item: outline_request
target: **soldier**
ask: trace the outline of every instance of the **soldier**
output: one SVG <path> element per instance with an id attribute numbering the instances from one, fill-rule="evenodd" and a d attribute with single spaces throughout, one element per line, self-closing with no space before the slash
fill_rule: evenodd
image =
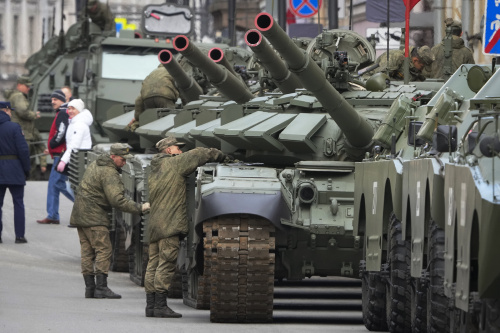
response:
<path id="1" fill-rule="evenodd" d="M 31 88 L 31 82 L 29 78 L 25 76 L 19 76 L 17 80 L 16 90 L 10 90 L 5 92 L 5 96 L 9 101 L 13 108 L 12 117 L 12 122 L 18 123 L 21 127 L 29 147 L 31 159 L 30 160 L 31 164 L 30 179 L 34 178 L 34 173 L 36 169 L 36 158 L 33 156 L 36 155 L 34 124 L 35 119 L 40 118 L 40 112 L 36 110 L 36 112 L 29 110 L 28 94 Z"/>
<path id="2" fill-rule="evenodd" d="M 403 70 L 405 55 L 405 50 L 389 50 L 389 62 L 387 62 L 387 51 L 377 58 L 376 63 L 380 66 L 362 75 L 366 80 L 373 74 L 381 72 L 387 72 L 387 74 L 391 79 L 398 80 L 404 80 L 404 68 Z M 421 74 L 426 66 L 430 71 L 430 67 L 434 60 L 434 58 L 429 47 L 427 46 L 423 46 L 418 48 L 412 46 L 410 49 L 410 81 L 425 81 L 425 76 Z"/>
<path id="3" fill-rule="evenodd" d="M 22 131 L 19 125 L 11 122 L 11 115 L 13 111 L 9 102 L 0 102 L 0 243 L 2 243 L 1 235 L 2 229 L 2 212 L 1 210 L 6 190 L 9 189 L 12 196 L 14 208 L 14 221 L 16 238 L 15 243 L 21 244 L 27 242 L 25 235 L 25 211 L 23 199 L 24 195 L 24 187 L 26 184 L 26 178 L 29 174 L 30 168 L 29 150 L 26 141 L 23 136 Z"/>
<path id="4" fill-rule="evenodd" d="M 174 83 L 174 79 L 173 78 L 164 67 L 161 63 L 157 68 L 150 73 L 143 81 L 140 94 L 135 101 L 135 110 L 134 117 L 127 126 L 131 131 L 135 131 L 139 124 L 138 122 L 140 115 L 145 109 L 152 108 L 175 108 L 175 101 L 179 98 L 179 93 Z"/>
<path id="5" fill-rule="evenodd" d="M 140 214 L 149 210 L 149 203 L 140 204 L 126 198 L 124 194 L 124 186 L 119 171 L 126 163 L 126 159 L 132 157 L 126 144 L 117 143 L 110 146 L 110 154 L 103 154 L 88 166 L 78 188 L 70 220 L 70 224 L 77 227 L 81 248 L 81 267 L 86 287 L 85 298 L 122 298 L 107 287 L 107 278 L 111 260 L 112 247 L 109 235 L 110 220 L 108 216 L 113 207 L 125 212 Z"/>
<path id="6" fill-rule="evenodd" d="M 147 317 L 161 317 L 178 318 L 183 316 L 167 307 L 167 295 L 175 270 L 179 247 L 179 239 L 188 234 L 188 228 L 185 179 L 200 166 L 208 162 L 223 161 L 227 158 L 225 154 L 215 148 L 197 148 L 184 153 L 179 149 L 185 144 L 177 141 L 174 137 L 169 137 L 159 141 L 156 145 L 159 152 L 151 161 L 151 171 L 148 178 L 149 196 L 151 207 L 151 213 L 146 231 L 149 238 L 149 260 L 145 277 L 145 286 L 147 305 L 145 311 Z"/>
<path id="7" fill-rule="evenodd" d="M 445 74 L 448 77 L 458 69 L 463 64 L 474 64 L 475 62 L 471 50 L 464 45 L 464 40 L 460 37 L 462 34 L 462 27 L 461 22 L 453 20 L 452 18 L 446 18 L 445 23 L 447 30 L 451 28 L 451 36 L 446 36 L 441 43 L 434 46 L 431 50 L 435 58 L 435 60 L 432 65 L 432 69 L 431 74 L 433 78 L 444 78 Z M 445 47 L 447 39 L 451 38 L 451 49 L 451 53 L 448 57 L 444 56 L 446 52 Z M 447 61 L 445 60 L 451 56 L 451 61 Z"/>
<path id="8" fill-rule="evenodd" d="M 92 22 L 100 27 L 104 31 L 115 31 L 115 24 L 114 20 L 115 18 L 110 9 L 108 4 L 101 3 L 97 0 L 87 0 L 87 12 Z"/>

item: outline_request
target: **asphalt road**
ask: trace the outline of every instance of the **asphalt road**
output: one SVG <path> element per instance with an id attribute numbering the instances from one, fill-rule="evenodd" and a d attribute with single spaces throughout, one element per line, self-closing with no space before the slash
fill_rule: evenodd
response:
<path id="1" fill-rule="evenodd" d="M 19 332 L 137 332 L 144 331 L 149 333 L 170 331 L 183 332 L 254 332 L 259 329 L 260 333 L 269 332 L 367 332 L 361 322 L 361 313 L 357 310 L 359 300 L 314 300 L 325 306 L 325 302 L 334 303 L 335 311 L 320 312 L 314 309 L 302 308 L 291 312 L 283 310 L 290 307 L 282 306 L 275 310 L 275 324 L 212 324 L 209 319 L 209 311 L 193 309 L 182 304 L 182 300 L 178 299 L 169 300 L 169 305 L 175 310 L 183 314 L 182 319 L 146 318 L 144 314 L 145 296 L 143 288 L 136 285 L 130 280 L 127 273 L 110 272 L 108 282 L 112 290 L 122 295 L 122 300 L 84 299 L 84 283 L 80 270 L 80 249 L 76 229 L 67 227 L 72 207 L 72 203 L 61 195 L 61 225 L 38 225 L 35 220 L 45 218 L 45 206 L 47 182 L 28 182 L 25 191 L 26 221 L 26 232 L 27 244 L 14 244 L 13 208 L 10 193 L 6 195 L 3 207 L 3 244 L 0 244 L 0 332 L 14 333 Z M 343 292 L 335 292 L 331 294 L 334 299 Z M 290 302 L 292 308 L 296 307 Z"/>

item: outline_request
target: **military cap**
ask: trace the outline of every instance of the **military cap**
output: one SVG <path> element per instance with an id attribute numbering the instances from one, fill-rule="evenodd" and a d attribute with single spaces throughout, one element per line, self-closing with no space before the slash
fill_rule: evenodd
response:
<path id="1" fill-rule="evenodd" d="M 426 66 L 428 66 L 432 64 L 435 59 L 434 55 L 432 54 L 431 49 L 427 46 L 422 46 L 417 49 L 417 52 L 418 56 Z"/>
<path id="2" fill-rule="evenodd" d="M 17 83 L 19 84 L 23 84 L 29 86 L 33 85 L 32 84 L 32 82 L 31 82 L 29 77 L 22 75 L 17 78 Z"/>
<path id="3" fill-rule="evenodd" d="M 131 158 L 134 156 L 128 152 L 130 147 L 126 144 L 122 143 L 116 143 L 110 146 L 110 155 L 115 155 L 120 156 L 124 158 Z"/>
<path id="4" fill-rule="evenodd" d="M 156 144 L 156 148 L 160 151 L 161 151 L 171 146 L 176 146 L 181 147 L 185 145 L 185 143 L 177 141 L 177 140 L 175 137 L 171 136 L 168 137 L 161 140 Z"/>
<path id="5" fill-rule="evenodd" d="M 12 108 L 10 102 L 8 102 L 0 101 L 0 109 L 9 109 L 14 110 L 14 108 Z"/>
<path id="6" fill-rule="evenodd" d="M 462 29 L 462 25 L 460 21 L 452 19 L 453 18 L 446 18 L 444 22 L 447 28 L 448 26 L 452 27 L 456 27 L 460 29 L 460 30 Z"/>

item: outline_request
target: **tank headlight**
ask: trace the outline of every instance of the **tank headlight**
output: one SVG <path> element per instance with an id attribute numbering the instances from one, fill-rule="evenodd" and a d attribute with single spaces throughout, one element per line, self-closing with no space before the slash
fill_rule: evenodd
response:
<path id="1" fill-rule="evenodd" d="M 298 195 L 300 202 L 305 204 L 309 204 L 313 202 L 316 196 L 317 191 L 315 186 L 311 183 L 303 183 L 299 185 L 298 190 Z"/>

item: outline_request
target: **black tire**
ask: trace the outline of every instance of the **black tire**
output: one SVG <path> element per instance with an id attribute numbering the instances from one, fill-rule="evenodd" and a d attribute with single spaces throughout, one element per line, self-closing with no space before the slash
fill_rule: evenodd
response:
<path id="1" fill-rule="evenodd" d="M 444 282 L 445 264 L 444 260 L 445 242 L 445 233 L 432 219 L 429 224 L 429 231 L 428 235 L 429 247 L 428 255 L 429 261 L 429 286 L 427 289 L 427 331 L 430 333 L 446 333 L 450 332 L 450 320 L 449 301 L 447 297 L 444 293 Z"/>
<path id="2" fill-rule="evenodd" d="M 183 286 L 181 269 L 177 266 L 176 269 L 174 276 L 173 276 L 171 284 L 168 291 L 168 298 L 178 299 L 182 299 L 183 297 L 183 292 L 182 290 Z"/>
<path id="3" fill-rule="evenodd" d="M 142 237 L 141 233 L 142 223 L 141 222 L 134 224 L 133 232 L 131 238 L 131 243 L 128 249 L 129 269 L 129 273 L 131 281 L 140 286 L 144 286 L 144 281 L 147 265 L 149 259 L 148 246 L 142 242 Z"/>
<path id="4" fill-rule="evenodd" d="M 389 282 L 387 285 L 387 292 L 386 297 L 387 301 L 387 323 L 390 332 L 404 333 L 411 332 L 411 294 L 410 271 L 410 243 L 408 239 L 402 241 L 401 223 L 392 212 L 391 214 L 388 235 L 388 253 L 389 275 Z"/>
<path id="5" fill-rule="evenodd" d="M 427 332 L 427 297 L 428 287 L 427 280 L 421 279 L 412 279 L 411 302 L 411 324 L 413 333 L 423 333 Z"/>
<path id="6" fill-rule="evenodd" d="M 384 280 L 381 276 L 381 272 L 367 272 L 363 271 L 362 276 L 362 305 L 363 321 L 366 328 L 370 331 L 387 331 L 387 321 L 385 320 L 386 308 L 386 294 L 385 296 L 386 289 Z"/>
<path id="7" fill-rule="evenodd" d="M 496 299 L 486 299 L 482 301 L 481 312 L 481 325 L 480 333 L 500 333 L 500 300 Z"/>
<path id="8" fill-rule="evenodd" d="M 129 272 L 129 262 L 127 250 L 126 251 L 125 246 L 126 234 L 122 222 L 121 215 L 122 213 L 117 211 L 115 215 L 115 230 L 110 233 L 110 238 L 112 246 L 112 252 L 110 270 L 116 272 Z"/>

